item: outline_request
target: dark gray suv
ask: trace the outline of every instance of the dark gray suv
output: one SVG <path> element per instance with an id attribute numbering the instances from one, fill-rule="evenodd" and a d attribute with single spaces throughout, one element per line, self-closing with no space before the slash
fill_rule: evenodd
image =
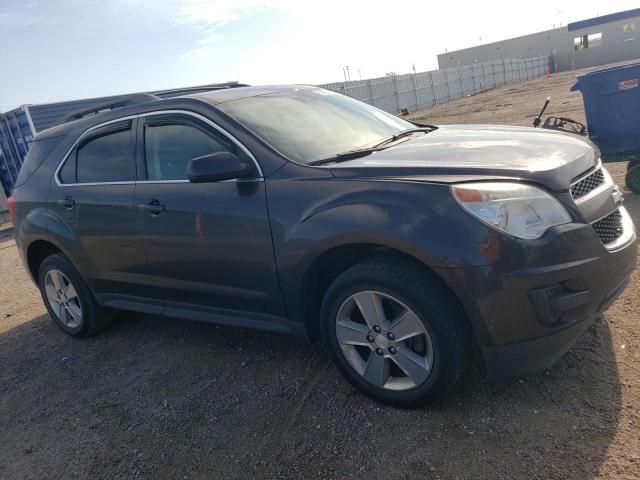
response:
<path id="1" fill-rule="evenodd" d="M 122 310 L 296 334 L 324 342 L 340 371 L 355 387 L 381 401 L 400 406 L 414 406 L 445 394 L 464 371 L 473 345 L 479 346 L 490 376 L 508 378 L 549 367 L 624 289 L 636 259 L 636 233 L 618 190 L 600 161 L 597 147 L 580 137 L 525 128 L 485 126 L 431 126 L 414 124 L 347 97 L 309 85 L 231 88 L 162 100 L 148 95 L 90 112 L 79 112 L 62 124 L 37 135 L 11 198 L 18 247 L 53 319 L 65 333 L 82 338 L 106 326 L 115 311 Z"/>

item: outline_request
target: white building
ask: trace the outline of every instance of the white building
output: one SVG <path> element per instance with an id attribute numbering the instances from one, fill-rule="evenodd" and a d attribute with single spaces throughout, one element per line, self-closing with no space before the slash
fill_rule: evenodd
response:
<path id="1" fill-rule="evenodd" d="M 640 58 L 640 8 L 571 23 L 563 27 L 470 48 L 445 53 L 438 55 L 439 69 L 504 58 L 527 58 L 539 56 L 549 56 L 551 69 L 560 71 Z"/>

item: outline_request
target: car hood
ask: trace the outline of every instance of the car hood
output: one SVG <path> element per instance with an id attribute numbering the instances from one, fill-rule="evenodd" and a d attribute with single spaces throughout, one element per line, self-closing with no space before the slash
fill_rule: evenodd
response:
<path id="1" fill-rule="evenodd" d="M 522 179 L 542 184 L 553 190 L 563 190 L 568 188 L 572 179 L 594 166 L 599 156 L 599 150 L 590 142 L 581 136 L 533 128 L 484 125 L 448 125 L 426 134 L 414 134 L 408 140 L 364 157 L 331 165 L 332 173 L 337 177 L 378 177 L 451 183 L 476 179 Z"/>

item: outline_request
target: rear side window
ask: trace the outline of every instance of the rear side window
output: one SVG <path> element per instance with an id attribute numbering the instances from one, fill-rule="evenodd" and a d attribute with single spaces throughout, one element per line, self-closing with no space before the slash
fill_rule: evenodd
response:
<path id="1" fill-rule="evenodd" d="M 86 140 L 79 145 L 76 154 L 76 171 L 77 183 L 95 183 L 129 181 L 134 180 L 134 164 L 131 154 L 130 129 L 127 128 L 102 134 Z"/>
<path id="2" fill-rule="evenodd" d="M 60 171 L 58 175 L 61 183 L 65 184 L 76 183 L 76 155 L 70 155 Z"/>
<path id="3" fill-rule="evenodd" d="M 64 135 L 60 135 L 55 137 L 48 137 L 41 140 L 37 138 L 31 145 L 28 153 L 20 170 L 14 186 L 19 187 L 27 181 L 56 147 L 64 137 Z"/>
<path id="4" fill-rule="evenodd" d="M 214 136 L 194 126 L 182 124 L 161 123 L 145 125 L 145 154 L 148 178 L 150 180 L 187 180 L 187 164 L 191 159 L 213 153 L 225 151 L 233 152 L 233 148 Z"/>

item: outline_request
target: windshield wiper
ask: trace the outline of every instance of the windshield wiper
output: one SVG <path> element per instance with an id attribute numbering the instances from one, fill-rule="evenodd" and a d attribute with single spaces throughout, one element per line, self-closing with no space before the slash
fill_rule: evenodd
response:
<path id="1" fill-rule="evenodd" d="M 437 129 L 438 127 L 427 125 L 422 126 L 414 128 L 407 129 L 395 134 L 370 148 L 377 148 L 390 143 L 394 142 L 399 139 L 412 134 L 420 132 L 428 133 L 433 131 Z"/>
<path id="2" fill-rule="evenodd" d="M 337 154 L 333 157 L 326 158 L 307 162 L 307 165 L 314 166 L 341 162 L 367 155 L 376 151 L 382 150 L 388 144 L 414 133 L 421 132 L 428 133 L 437 129 L 438 127 L 427 125 L 423 126 L 404 130 L 386 139 L 379 143 L 369 147 L 353 150 Z"/>
<path id="3" fill-rule="evenodd" d="M 374 147 L 370 147 L 339 153 L 332 157 L 307 162 L 307 166 L 308 165 L 314 166 L 327 164 L 332 163 L 337 163 L 348 160 L 361 157 L 382 149 L 379 145 Z"/>

